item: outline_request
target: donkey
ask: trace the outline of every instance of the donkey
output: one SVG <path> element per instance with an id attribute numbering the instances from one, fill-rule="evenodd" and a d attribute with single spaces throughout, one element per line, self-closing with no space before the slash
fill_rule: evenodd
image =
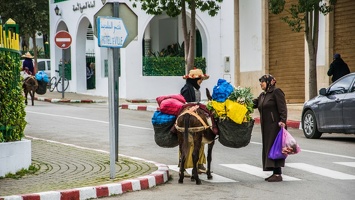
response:
<path id="1" fill-rule="evenodd" d="M 191 181 L 196 181 L 197 186 L 201 184 L 201 180 L 199 178 L 197 168 L 197 163 L 199 159 L 199 151 L 202 145 L 208 143 L 207 164 L 207 169 L 206 173 L 208 179 L 212 179 L 211 171 L 212 151 L 214 144 L 216 136 L 211 129 L 211 125 L 209 125 L 208 120 L 209 115 L 205 105 L 197 103 L 198 104 L 192 103 L 185 105 L 176 120 L 175 127 L 178 132 L 178 137 L 179 149 L 181 156 L 179 179 L 178 182 L 183 183 L 185 167 L 184 166 L 189 150 L 192 141 L 194 145 L 192 156 L 193 160 L 193 168 L 192 172 Z M 212 99 L 208 89 L 206 89 L 208 99 Z"/>
<path id="2" fill-rule="evenodd" d="M 25 102 L 26 106 L 28 104 L 27 97 L 27 96 L 29 92 L 31 98 L 32 104 L 33 107 L 34 105 L 34 101 L 35 91 L 36 91 L 38 87 L 38 83 L 35 77 L 33 76 L 28 76 L 24 81 L 22 86 L 24 90 L 25 98 Z"/>

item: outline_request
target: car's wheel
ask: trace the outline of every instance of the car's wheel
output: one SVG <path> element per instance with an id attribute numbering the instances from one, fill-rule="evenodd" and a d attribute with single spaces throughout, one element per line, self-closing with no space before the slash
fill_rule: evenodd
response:
<path id="1" fill-rule="evenodd" d="M 311 139 L 318 139 L 321 137 L 322 133 L 318 131 L 317 126 L 317 122 L 314 114 L 311 110 L 307 110 L 309 111 L 306 111 L 302 118 L 302 127 L 305 137 Z"/>

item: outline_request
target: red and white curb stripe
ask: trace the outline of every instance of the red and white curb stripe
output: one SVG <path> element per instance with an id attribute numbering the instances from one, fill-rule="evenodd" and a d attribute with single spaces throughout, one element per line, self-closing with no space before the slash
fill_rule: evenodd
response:
<path id="1" fill-rule="evenodd" d="M 99 198 L 122 194 L 126 192 L 133 191 L 137 191 L 151 188 L 156 186 L 167 182 L 169 178 L 169 168 L 167 165 L 135 157 L 131 157 L 119 154 L 119 156 L 127 157 L 134 160 L 138 160 L 156 165 L 159 169 L 148 175 L 139 177 L 132 179 L 126 180 L 116 183 L 107 184 L 99 186 L 85 187 L 59 191 L 51 191 L 29 194 L 8 196 L 0 197 L 0 200 L 82 200 Z M 83 149 L 90 149 L 69 144 L 61 143 L 60 144 L 76 147 Z M 44 140 L 46 141 L 55 143 L 59 143 L 59 142 L 48 140 Z M 96 150 L 94 151 L 109 153 L 101 150 Z M 34 139 L 43 140 L 38 138 L 26 136 Z"/>
<path id="2" fill-rule="evenodd" d="M 147 105 L 143 105 L 129 104 L 122 104 L 121 107 L 121 109 L 139 110 L 142 111 L 158 111 L 159 109 L 159 107 L 151 105 L 145 106 Z"/>
<path id="3" fill-rule="evenodd" d="M 54 99 L 42 97 L 35 97 L 35 100 L 48 102 L 55 103 L 104 103 L 107 101 L 101 100 L 76 100 L 58 99 Z"/>
<path id="4" fill-rule="evenodd" d="M 167 165 L 159 164 L 155 164 L 158 166 L 158 170 L 154 172 L 150 175 L 139 177 L 135 179 L 122 181 L 122 182 L 103 185 L 99 186 L 78 188 L 69 190 L 43 192 L 31 194 L 19 195 L 0 197 L 0 200 L 79 200 L 92 199 L 113 196 L 111 195 L 116 195 L 131 191 L 137 191 L 151 188 L 160 184 L 162 184 L 168 181 L 169 173 L 169 169 Z"/>

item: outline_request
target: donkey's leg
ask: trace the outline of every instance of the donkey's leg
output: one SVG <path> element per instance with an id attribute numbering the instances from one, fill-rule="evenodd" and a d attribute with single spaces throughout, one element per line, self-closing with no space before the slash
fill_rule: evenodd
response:
<path id="1" fill-rule="evenodd" d="M 28 92 L 25 88 L 24 90 L 25 98 L 25 105 L 28 105 L 28 99 L 27 101 Z"/>
<path id="2" fill-rule="evenodd" d="M 184 176 L 185 166 L 184 168 L 185 164 L 186 157 L 182 151 L 182 143 L 180 143 L 179 146 L 180 158 L 180 162 L 179 177 L 178 183 L 183 183 Z"/>
<path id="3" fill-rule="evenodd" d="M 209 144 L 208 145 L 207 163 L 207 173 L 206 171 L 207 177 L 209 180 L 213 178 L 213 176 L 211 174 L 211 167 L 212 155 L 212 151 L 214 144 L 215 140 L 214 140 Z"/>
<path id="4" fill-rule="evenodd" d="M 197 165 L 199 158 L 199 152 L 201 147 L 202 141 L 202 133 L 198 132 L 196 133 L 194 133 L 193 140 L 194 144 L 193 155 L 192 153 L 193 162 L 193 166 L 192 175 L 191 180 L 193 180 L 192 178 L 194 178 L 196 182 L 197 185 L 199 185 L 201 184 L 201 180 L 199 178 L 197 169 Z"/>
<path id="5" fill-rule="evenodd" d="M 32 106 L 34 106 L 34 101 L 35 91 L 31 89 L 30 93 Z"/>
<path id="6" fill-rule="evenodd" d="M 177 134 L 178 134 L 179 152 L 180 157 L 179 158 L 179 166 L 180 164 L 179 173 L 179 178 L 178 183 L 183 183 L 185 169 L 186 153 L 186 144 L 184 142 L 184 137 L 183 133 L 178 132 Z"/>

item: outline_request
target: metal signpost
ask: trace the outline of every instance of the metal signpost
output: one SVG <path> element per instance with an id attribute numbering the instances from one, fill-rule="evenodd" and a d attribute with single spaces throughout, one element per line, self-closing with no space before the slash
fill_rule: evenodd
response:
<path id="1" fill-rule="evenodd" d="M 54 39 L 55 41 L 56 46 L 62 49 L 62 62 L 61 66 L 62 72 L 62 99 L 64 99 L 64 88 L 65 68 L 65 61 L 64 63 L 65 57 L 65 49 L 67 49 L 71 46 L 72 40 L 72 38 L 70 34 L 66 31 L 58 31 L 56 34 Z"/>
<path id="2" fill-rule="evenodd" d="M 110 178 L 115 179 L 115 164 L 118 159 L 118 124 L 119 118 L 118 114 L 119 102 L 119 68 L 120 48 L 124 48 L 132 40 L 136 37 L 138 28 L 137 24 L 137 16 L 130 10 L 126 4 L 117 2 L 108 2 L 94 15 L 94 33 L 98 40 L 98 46 L 110 48 L 108 58 L 112 57 L 113 58 L 109 65 L 109 74 L 108 78 L 109 90 L 109 119 L 110 161 Z M 128 32 L 123 18 L 118 18 L 122 7 L 126 21 L 130 21 L 128 30 L 133 30 Z"/>

